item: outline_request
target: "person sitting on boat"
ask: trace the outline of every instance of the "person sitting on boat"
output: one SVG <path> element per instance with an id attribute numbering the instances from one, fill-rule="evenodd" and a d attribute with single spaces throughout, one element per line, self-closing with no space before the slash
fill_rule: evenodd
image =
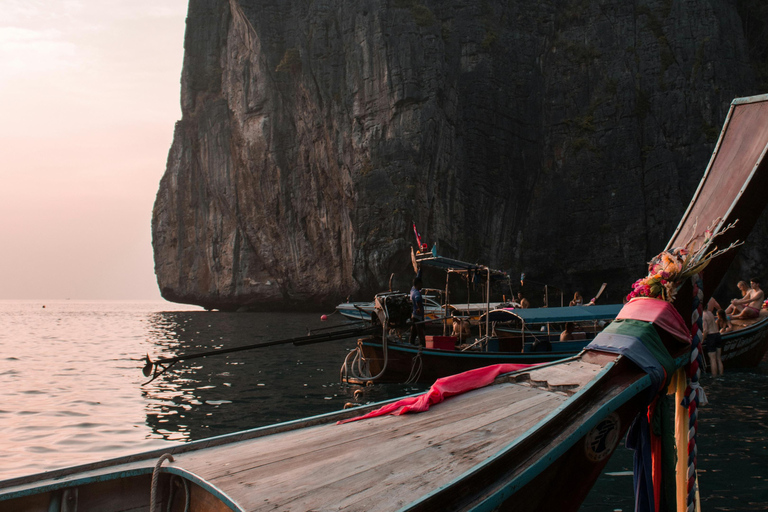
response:
<path id="1" fill-rule="evenodd" d="M 579 291 L 576 291 L 572 300 L 570 301 L 569 306 L 578 306 L 583 305 L 583 299 Z"/>
<path id="2" fill-rule="evenodd" d="M 418 336 L 420 346 L 424 344 L 424 329 L 423 325 L 424 317 L 424 301 L 421 292 L 422 285 L 421 274 L 421 268 L 419 271 L 413 281 L 413 286 L 410 292 L 410 296 L 412 307 L 410 341 L 411 344 L 415 344 L 416 337 Z"/>
<path id="3" fill-rule="evenodd" d="M 702 342 L 704 350 L 709 355 L 710 365 L 710 371 L 713 376 L 722 375 L 723 369 L 721 356 L 722 350 L 722 340 L 716 319 L 711 310 L 707 307 L 702 314 Z"/>
<path id="4" fill-rule="evenodd" d="M 470 332 L 470 322 L 466 319 L 458 316 L 454 316 L 452 320 L 452 336 L 456 337 L 461 343 L 469 336 Z"/>
<path id="5" fill-rule="evenodd" d="M 750 284 L 751 289 L 745 294 L 744 298 L 739 300 L 733 299 L 732 304 L 738 303 L 739 305 L 743 306 L 740 312 L 732 316 L 732 318 L 745 319 L 750 319 L 759 317 L 760 310 L 765 296 L 763 290 L 761 290 L 759 280 L 755 278 L 756 279 L 751 279 Z"/>
<path id="6" fill-rule="evenodd" d="M 716 318 L 719 331 L 722 334 L 733 331 L 733 325 L 728 318 L 723 309 L 718 309 L 720 310 L 716 310 Z"/>
<path id="7" fill-rule="evenodd" d="M 530 307 L 530 304 L 528 300 L 523 296 L 522 292 L 518 292 L 518 302 L 520 305 L 520 307 L 526 309 Z"/>
<path id="8" fill-rule="evenodd" d="M 573 335 L 574 326 L 573 322 L 567 322 L 565 325 L 565 330 L 561 332 L 560 337 L 560 341 L 567 341 L 575 339 Z"/>
<path id="9" fill-rule="evenodd" d="M 726 315 L 732 315 L 740 313 L 743 308 L 741 303 L 746 297 L 749 292 L 749 287 L 746 281 L 740 281 L 737 283 L 737 287 L 740 291 L 742 296 L 741 299 L 733 299 L 730 304 L 725 310 Z"/>

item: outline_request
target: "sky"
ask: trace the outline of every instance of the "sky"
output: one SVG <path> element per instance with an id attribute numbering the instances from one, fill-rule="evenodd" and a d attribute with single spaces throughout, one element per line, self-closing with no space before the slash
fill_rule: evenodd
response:
<path id="1" fill-rule="evenodd" d="M 174 123 L 180 119 L 180 85 L 187 0 L 0 0 L 0 299 L 161 299 L 155 278 L 151 241 L 151 213 L 172 140 Z"/>

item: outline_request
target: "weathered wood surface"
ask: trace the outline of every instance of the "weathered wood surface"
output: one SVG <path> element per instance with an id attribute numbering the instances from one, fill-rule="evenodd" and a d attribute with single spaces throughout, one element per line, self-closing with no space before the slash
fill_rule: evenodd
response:
<path id="1" fill-rule="evenodd" d="M 576 361 L 562 366 L 566 369 L 547 368 L 526 372 L 533 376 L 518 383 L 503 383 L 453 397 L 424 413 L 396 417 L 388 416 L 341 425 L 324 425 L 236 443 L 202 451 L 180 454 L 172 465 L 189 471 L 208 481 L 248 511 L 285 510 L 343 510 L 380 511 L 396 509 L 445 484 L 494 454 L 533 426 L 564 402 L 575 389 L 592 379 L 602 366 Z M 568 394 L 555 390 L 564 386 L 568 386 Z M 552 387 L 545 383 L 552 378 Z"/>

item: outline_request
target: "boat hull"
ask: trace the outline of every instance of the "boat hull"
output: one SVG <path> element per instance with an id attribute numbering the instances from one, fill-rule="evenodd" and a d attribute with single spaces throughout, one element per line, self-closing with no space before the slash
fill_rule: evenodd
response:
<path id="1" fill-rule="evenodd" d="M 149 511 L 152 491 L 152 467 L 146 467 L 141 469 L 127 470 L 119 470 L 113 473 L 107 472 L 76 478 L 42 492 L 35 489 L 25 495 L 6 500 L 0 501 L 0 509 L 29 512 L 38 512 L 77 510 L 96 510 L 108 512 L 129 511 Z M 187 478 L 183 480 L 176 475 L 161 473 L 157 481 L 157 499 L 162 505 L 162 510 L 198 512 L 232 512 L 233 508 L 210 492 Z"/>
<path id="2" fill-rule="evenodd" d="M 641 399 L 651 380 L 629 361 L 611 354 L 587 353 L 581 357 L 498 377 L 494 384 L 459 395 L 420 415 L 382 417 L 340 425 L 334 423 L 373 409 L 368 406 L 169 448 L 175 459 L 163 465 L 157 489 L 162 510 L 182 511 L 186 501 L 183 483 L 190 489 L 189 510 L 212 512 L 256 510 L 351 510 L 372 512 L 454 510 L 473 512 L 497 510 L 576 510 L 619 442 L 634 415 L 644 407 Z M 158 451 L 0 483 L 0 510 L 66 510 L 58 506 L 65 492 L 79 493 L 78 510 L 148 511 L 152 472 Z M 550 484 L 572 489 L 567 498 L 560 493 L 542 492 Z M 169 496 L 175 485 L 174 500 L 169 507 Z"/>
<path id="3" fill-rule="evenodd" d="M 556 361 L 579 354 L 580 348 L 568 351 L 522 353 L 518 352 L 491 352 L 447 350 L 421 348 L 411 345 L 388 343 L 386 358 L 381 344 L 376 337 L 361 341 L 361 347 L 371 375 L 382 375 L 376 382 L 403 382 L 407 380 L 414 382 L 432 382 L 439 378 L 494 364 L 538 364 Z"/>
<path id="4" fill-rule="evenodd" d="M 748 368 L 756 367 L 762 360 L 768 350 L 768 317 L 764 317 L 756 323 L 739 330 L 729 333 L 723 334 L 723 347 L 721 357 L 723 362 L 723 366 L 727 369 Z"/>

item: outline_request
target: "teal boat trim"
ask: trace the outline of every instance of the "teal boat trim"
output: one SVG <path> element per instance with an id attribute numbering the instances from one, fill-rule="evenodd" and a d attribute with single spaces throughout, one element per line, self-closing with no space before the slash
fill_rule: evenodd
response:
<path id="1" fill-rule="evenodd" d="M 475 512 L 489 512 L 495 509 L 505 500 L 510 498 L 516 491 L 532 481 L 552 463 L 578 442 L 608 414 L 616 410 L 639 393 L 651 385 L 651 376 L 645 375 L 606 403 L 584 423 L 579 427 L 561 443 L 548 452 L 546 456 L 541 458 L 522 473 L 510 481 L 499 491 L 471 510 Z M 546 422 L 548 418 L 541 422 Z"/>
<path id="2" fill-rule="evenodd" d="M 67 480 L 61 482 L 34 487 L 8 493 L 0 494 L 0 501 L 30 496 L 52 492 L 80 486 L 120 479 L 140 476 L 148 474 L 151 475 L 153 471 L 153 466 L 148 467 L 117 471 L 110 473 L 104 473 L 97 475 Z"/>
<path id="3" fill-rule="evenodd" d="M 420 353 L 428 355 L 438 355 L 442 358 L 465 359 L 469 358 L 476 359 L 488 359 L 490 364 L 495 364 L 501 355 L 506 359 L 529 359 L 532 357 L 550 357 L 559 355 L 570 356 L 575 354 L 578 350 L 568 351 L 534 352 L 503 352 L 457 351 L 434 349 L 422 348 L 421 350 L 415 346 L 393 345 L 389 343 L 387 349 L 410 354 L 416 355 Z M 381 348 L 383 344 L 376 342 L 363 341 L 363 344 L 375 348 Z M 585 340 L 585 346 L 592 340 Z"/>
<path id="4" fill-rule="evenodd" d="M 549 466 L 555 460 L 561 456 L 579 440 L 585 436 L 607 414 L 616 410 L 640 392 L 649 387 L 652 382 L 650 376 L 646 375 L 606 402 L 591 418 L 539 460 L 505 485 L 490 497 L 470 510 L 474 512 L 491 512 L 523 486 L 529 483 Z M 599 382 L 616 363 L 611 362 L 589 383 L 551 413 L 502 450 L 471 470 L 466 472 L 455 479 L 418 500 L 398 510 L 398 512 L 406 512 L 414 506 L 450 488 L 484 467 L 491 464 L 530 437 L 568 407 L 582 395 L 586 393 Z M 675 367 L 680 368 L 688 362 L 689 356 L 685 355 L 675 359 Z M 558 361 L 543 366 L 547 366 L 563 363 Z"/>
<path id="5" fill-rule="evenodd" d="M 436 495 L 457 484 L 485 466 L 490 464 L 507 452 L 513 449 L 531 436 L 550 421 L 581 396 L 589 391 L 596 383 L 600 381 L 615 364 L 615 362 L 609 362 L 598 374 L 593 380 L 563 403 L 552 412 L 496 454 L 470 470 L 460 475 L 445 485 L 426 495 L 416 502 L 414 502 L 398 510 L 398 512 L 405 512 L 415 505 L 430 498 L 431 496 Z M 512 480 L 505 488 L 505 490 L 528 472 L 527 469 L 523 474 Z M 480 508 L 472 509 L 478 512 L 486 510 L 492 510 L 496 505 L 487 508 Z M 542 468 L 535 473 L 530 475 L 530 479 L 544 469 Z M 550 461 L 550 457 L 547 457 L 547 466 Z M 554 363 L 555 364 L 562 363 L 562 360 Z"/>

